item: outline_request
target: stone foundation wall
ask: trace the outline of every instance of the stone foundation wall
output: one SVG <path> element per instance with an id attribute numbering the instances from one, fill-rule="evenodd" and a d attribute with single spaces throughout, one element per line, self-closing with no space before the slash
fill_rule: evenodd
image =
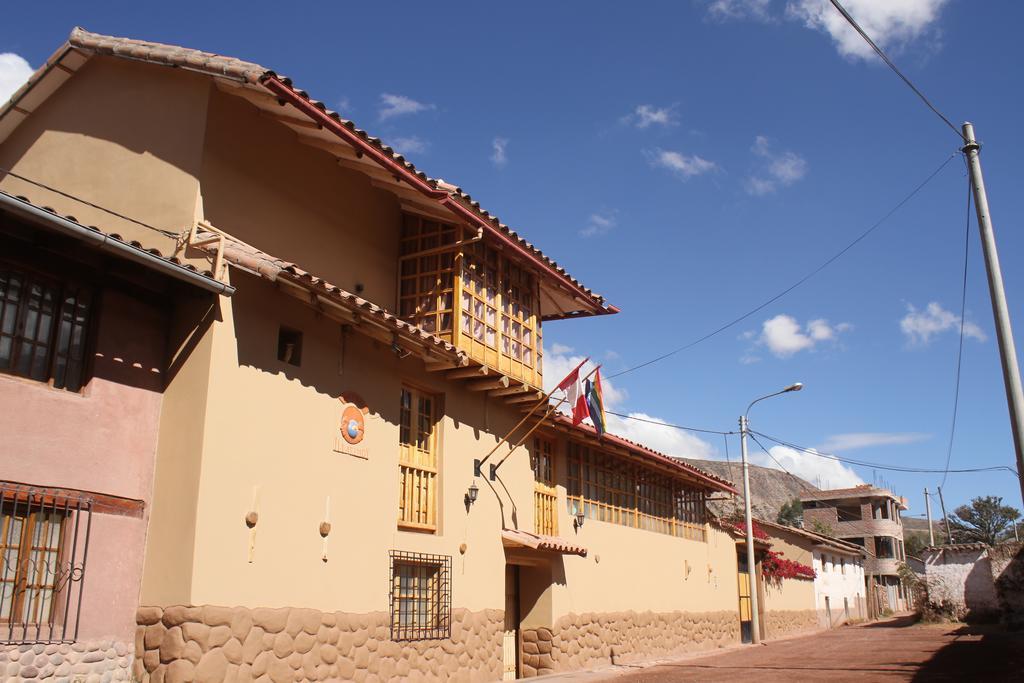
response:
<path id="1" fill-rule="evenodd" d="M 521 640 L 521 676 L 527 677 L 618 663 L 633 662 L 651 658 L 717 648 L 738 643 L 740 639 L 738 615 L 734 612 L 694 613 L 675 613 L 629 612 L 570 614 L 558 619 L 554 628 L 523 629 Z"/>
<path id="2" fill-rule="evenodd" d="M 776 638 L 789 635 L 822 629 L 817 610 L 774 610 L 766 612 L 764 616 L 765 624 L 765 638 Z"/>
<path id="3" fill-rule="evenodd" d="M 424 681 L 444 680 L 472 682 L 501 680 L 502 673 L 502 638 L 504 613 L 500 610 L 473 611 L 453 609 L 451 638 L 398 642 L 391 640 L 388 613 L 349 614 L 294 608 L 258 609 L 204 606 L 141 607 L 137 613 L 136 654 L 133 671 L 136 681 L 159 683 L 206 683 L 264 681 L 352 681 L 368 683 L 391 680 Z"/>
<path id="4" fill-rule="evenodd" d="M 131 679 L 131 664 L 133 655 L 131 647 L 125 643 L 112 640 L 95 640 L 70 644 L 0 645 L 0 679 L 6 682 L 17 681 L 80 681 L 84 683 L 107 683 L 111 681 L 127 681 Z"/>

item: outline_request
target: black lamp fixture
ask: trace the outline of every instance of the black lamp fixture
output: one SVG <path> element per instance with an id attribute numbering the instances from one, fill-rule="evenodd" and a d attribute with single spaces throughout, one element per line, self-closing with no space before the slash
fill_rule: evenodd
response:
<path id="1" fill-rule="evenodd" d="M 473 505 L 477 499 L 479 491 L 479 489 L 473 480 L 465 495 L 465 500 L 467 507 Z"/>
<path id="2" fill-rule="evenodd" d="M 579 506 L 575 506 L 575 516 L 574 525 L 576 529 L 582 528 L 585 519 L 584 512 Z"/>

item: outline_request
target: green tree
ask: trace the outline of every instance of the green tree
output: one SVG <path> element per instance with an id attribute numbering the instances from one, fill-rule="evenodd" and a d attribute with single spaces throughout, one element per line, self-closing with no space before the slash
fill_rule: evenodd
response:
<path id="1" fill-rule="evenodd" d="M 832 537 L 834 538 L 835 532 L 832 526 L 819 520 L 813 520 L 810 530 L 821 535 Z"/>
<path id="2" fill-rule="evenodd" d="M 957 507 L 949 518 L 949 523 L 956 542 L 980 542 L 993 545 L 1012 536 L 1012 525 L 1021 515 L 1020 511 L 1011 506 L 1003 505 L 1001 497 L 995 496 L 974 497 L 969 504 Z"/>
<path id="3" fill-rule="evenodd" d="M 904 535 L 905 549 L 906 555 L 921 558 L 920 554 L 923 549 L 929 546 L 929 537 L 927 532 L 910 532 Z"/>
<path id="4" fill-rule="evenodd" d="M 781 506 L 777 516 L 777 523 L 790 526 L 798 527 L 802 525 L 802 504 L 799 498 L 794 498 Z"/>

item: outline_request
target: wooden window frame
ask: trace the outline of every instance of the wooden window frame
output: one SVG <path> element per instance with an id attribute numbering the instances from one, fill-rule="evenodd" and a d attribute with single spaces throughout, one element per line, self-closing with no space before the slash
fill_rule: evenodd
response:
<path id="1" fill-rule="evenodd" d="M 436 533 L 439 502 L 440 470 L 440 449 L 441 395 L 406 383 L 402 383 L 399 413 L 399 486 L 398 525 L 400 529 L 432 533 Z M 429 431 L 425 434 L 426 448 L 420 448 L 420 439 L 424 434 L 423 426 L 429 427 Z M 430 401 L 429 414 L 422 411 L 424 400 Z M 410 397 L 406 408 L 406 395 Z"/>
<path id="2" fill-rule="evenodd" d="M 567 447 L 567 511 L 574 516 L 580 510 L 587 518 L 703 542 L 707 541 L 705 491 L 689 486 L 675 478 L 649 467 L 624 462 L 618 457 L 570 440 Z"/>
<path id="3" fill-rule="evenodd" d="M 391 639 L 397 641 L 449 638 L 451 633 L 451 556 L 391 550 L 389 554 L 390 562 L 389 582 Z"/>
<path id="4" fill-rule="evenodd" d="M 451 341 L 455 328 L 455 299 L 456 295 L 455 274 L 458 244 L 456 238 L 462 233 L 456 226 L 407 212 L 404 216 L 400 239 L 397 299 L 399 316 L 412 322 L 426 331 Z"/>
<path id="5" fill-rule="evenodd" d="M 534 477 L 534 532 L 539 535 L 556 536 L 558 532 L 558 514 L 556 478 L 556 459 L 555 440 L 542 436 L 535 436 L 531 442 L 530 455 L 531 467 Z"/>
<path id="6" fill-rule="evenodd" d="M 81 394 L 91 374 L 91 360 L 88 352 L 95 344 L 94 333 L 99 301 L 99 290 L 92 285 L 75 280 L 56 276 L 21 263 L 0 260 L 0 277 L 6 277 L 0 302 L 0 346 L 6 341 L 10 344 L 7 365 L 0 368 L 2 374 L 44 384 L 52 388 Z M 49 326 L 44 339 L 33 339 L 40 336 L 43 317 L 36 311 L 36 320 L 31 341 L 25 330 L 32 310 L 29 293 L 33 287 L 40 287 L 44 294 L 53 295 Z M 17 368 L 26 344 L 32 347 L 28 371 L 22 371 Z M 15 303 L 10 297 L 10 282 L 13 276 L 20 278 L 18 299 Z M 45 355 L 41 358 L 42 374 L 34 371 L 36 353 L 41 347 Z M 64 322 L 70 323 L 65 340 L 63 331 Z M 5 331 L 7 319 L 11 321 L 10 331 Z"/>

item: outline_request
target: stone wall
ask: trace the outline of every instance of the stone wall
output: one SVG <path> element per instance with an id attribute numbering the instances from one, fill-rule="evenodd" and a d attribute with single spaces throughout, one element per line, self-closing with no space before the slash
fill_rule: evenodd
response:
<path id="1" fill-rule="evenodd" d="M 736 612 L 692 613 L 675 613 L 629 612 L 570 614 L 558 619 L 554 628 L 524 629 L 522 634 L 521 675 L 527 677 L 618 663 L 635 662 L 654 657 L 668 656 L 728 646 L 740 642 L 739 620 Z"/>
<path id="2" fill-rule="evenodd" d="M 463 609 L 453 609 L 451 638 L 397 642 L 390 639 L 389 615 L 383 612 L 354 614 L 294 608 L 258 609 L 206 606 L 141 607 L 138 611 L 134 676 L 140 682 L 166 683 L 239 681 L 328 681 L 347 680 L 368 683 L 398 679 L 410 681 L 490 681 L 502 679 L 502 610 L 471 611 Z"/>
<path id="3" fill-rule="evenodd" d="M 820 629 L 819 618 L 816 610 L 771 610 L 766 612 L 764 616 L 765 638 L 772 639 Z"/>
<path id="4" fill-rule="evenodd" d="M 128 681 L 131 677 L 132 650 L 128 644 L 107 639 L 63 644 L 33 644 L 0 646 L 0 679 L 7 681 L 80 681 L 84 683 L 106 683 L 110 681 Z"/>

